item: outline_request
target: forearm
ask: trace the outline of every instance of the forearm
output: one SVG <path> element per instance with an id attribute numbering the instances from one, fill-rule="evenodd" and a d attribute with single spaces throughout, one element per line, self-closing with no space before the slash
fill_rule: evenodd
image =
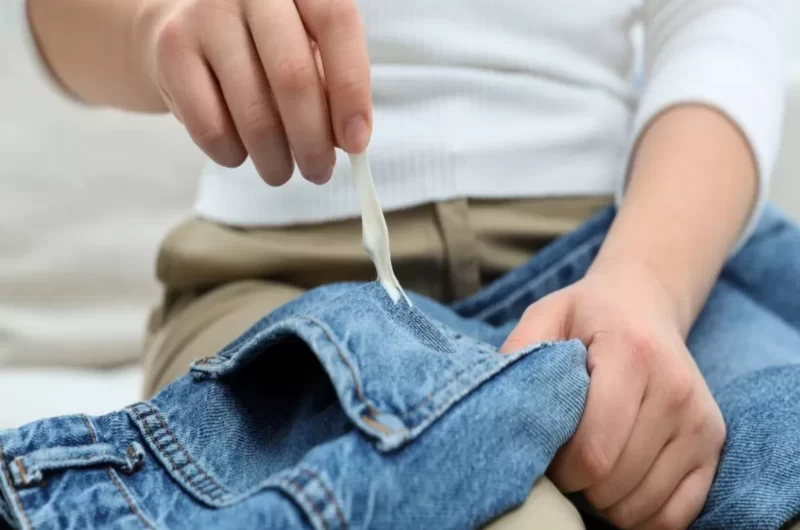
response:
<path id="1" fill-rule="evenodd" d="M 674 311 L 684 334 L 688 333 L 726 259 L 736 242 L 753 207 L 758 186 L 754 160 L 744 136 L 725 116 L 709 108 L 693 104 L 668 109 L 654 120 L 642 137 L 634 154 L 625 201 L 596 261 L 596 266 L 627 262 L 643 265 L 657 276 L 675 303 Z"/>
<path id="2" fill-rule="evenodd" d="M 166 111 L 165 106 L 145 63 L 143 49 L 148 43 L 142 28 L 148 26 L 148 18 L 156 17 L 161 0 L 28 0 L 28 14 L 31 27 L 43 59 L 54 76 L 74 98 L 90 104 L 109 105 L 131 110 L 151 112 Z"/>

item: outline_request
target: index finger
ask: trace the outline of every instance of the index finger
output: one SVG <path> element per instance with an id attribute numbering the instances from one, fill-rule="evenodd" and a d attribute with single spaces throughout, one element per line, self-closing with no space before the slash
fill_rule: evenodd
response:
<path id="1" fill-rule="evenodd" d="M 621 341 L 610 338 L 595 339 L 589 347 L 590 367 L 590 384 L 585 408 L 576 432 L 568 444 L 564 446 L 551 466 L 549 472 L 551 479 L 564 492 L 581 491 L 604 480 L 612 471 L 631 433 L 640 408 L 646 385 L 646 375 L 634 363 L 626 362 L 625 344 Z"/>
<path id="2" fill-rule="evenodd" d="M 354 0 L 296 0 L 297 8 L 310 35 L 318 45 L 322 61 L 328 94 L 332 124 L 337 144 L 351 154 L 363 152 L 369 141 L 372 124 L 370 66 L 363 25 Z"/>

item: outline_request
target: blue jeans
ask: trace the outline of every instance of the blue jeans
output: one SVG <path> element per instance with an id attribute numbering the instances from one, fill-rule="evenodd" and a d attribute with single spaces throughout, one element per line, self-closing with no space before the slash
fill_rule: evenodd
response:
<path id="1" fill-rule="evenodd" d="M 151 399 L 101 417 L 72 416 L 43 420 L 0 434 L 0 516 L 16 529 L 164 528 L 268 528 L 359 529 L 476 528 L 520 504 L 579 423 L 589 383 L 584 345 L 577 341 L 540 344 L 508 356 L 495 351 L 530 303 L 581 278 L 594 258 L 614 215 L 610 209 L 537 254 L 535 258 L 476 295 L 449 308 L 415 295 L 414 308 L 392 303 L 377 284 L 338 284 L 319 288 L 271 313 L 216 356 L 195 362 L 190 372 Z M 800 512 L 800 229 L 769 209 L 750 243 L 728 263 L 690 335 L 689 346 L 724 414 L 729 433 L 717 476 L 696 528 L 778 529 Z"/>

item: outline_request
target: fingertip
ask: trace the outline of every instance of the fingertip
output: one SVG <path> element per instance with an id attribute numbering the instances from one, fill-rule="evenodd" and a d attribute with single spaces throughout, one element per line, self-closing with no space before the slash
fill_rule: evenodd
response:
<path id="1" fill-rule="evenodd" d="M 516 351 L 519 351 L 528 346 L 529 344 L 528 342 L 520 338 L 517 334 L 512 332 L 512 333 L 506 340 L 499 349 L 498 352 L 503 355 L 512 353 Z"/>
<path id="2" fill-rule="evenodd" d="M 230 168 L 235 168 L 241 166 L 247 159 L 247 153 L 243 145 L 236 141 L 232 141 L 228 144 L 220 148 L 205 150 L 208 155 L 214 162 L 223 167 Z"/>
<path id="3" fill-rule="evenodd" d="M 320 186 L 326 184 L 330 181 L 332 177 L 335 164 L 331 165 L 325 170 L 316 174 L 303 175 L 305 179 L 312 183 Z"/>
<path id="4" fill-rule="evenodd" d="M 363 153 L 366 149 L 370 139 L 371 132 L 369 123 L 365 115 L 359 114 L 348 119 L 345 123 L 343 129 L 343 139 L 342 146 L 344 150 L 351 154 Z"/>
<path id="5" fill-rule="evenodd" d="M 514 329 L 498 351 L 504 354 L 519 351 L 532 345 L 548 341 L 566 340 L 570 338 L 566 325 L 570 318 L 570 297 L 556 293 L 545 297 L 528 306 Z"/>
<path id="6" fill-rule="evenodd" d="M 287 164 L 268 165 L 264 165 L 265 169 L 257 168 L 260 176 L 265 183 L 271 187 L 281 187 L 289 181 L 293 175 L 294 171 L 294 164 L 291 158 Z"/>
<path id="7" fill-rule="evenodd" d="M 261 175 L 262 180 L 269 186 L 273 188 L 277 188 L 283 186 L 289 180 L 288 178 L 282 179 L 277 179 L 273 177 Z"/>

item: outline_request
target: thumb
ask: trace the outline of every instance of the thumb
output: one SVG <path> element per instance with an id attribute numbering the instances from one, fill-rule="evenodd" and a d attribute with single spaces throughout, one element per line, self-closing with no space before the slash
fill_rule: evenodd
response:
<path id="1" fill-rule="evenodd" d="M 510 334 L 500 349 L 501 354 L 520 350 L 536 343 L 552 340 L 568 340 L 569 326 L 573 309 L 572 299 L 568 292 L 558 291 L 530 305 L 523 314 L 518 324 Z"/>

